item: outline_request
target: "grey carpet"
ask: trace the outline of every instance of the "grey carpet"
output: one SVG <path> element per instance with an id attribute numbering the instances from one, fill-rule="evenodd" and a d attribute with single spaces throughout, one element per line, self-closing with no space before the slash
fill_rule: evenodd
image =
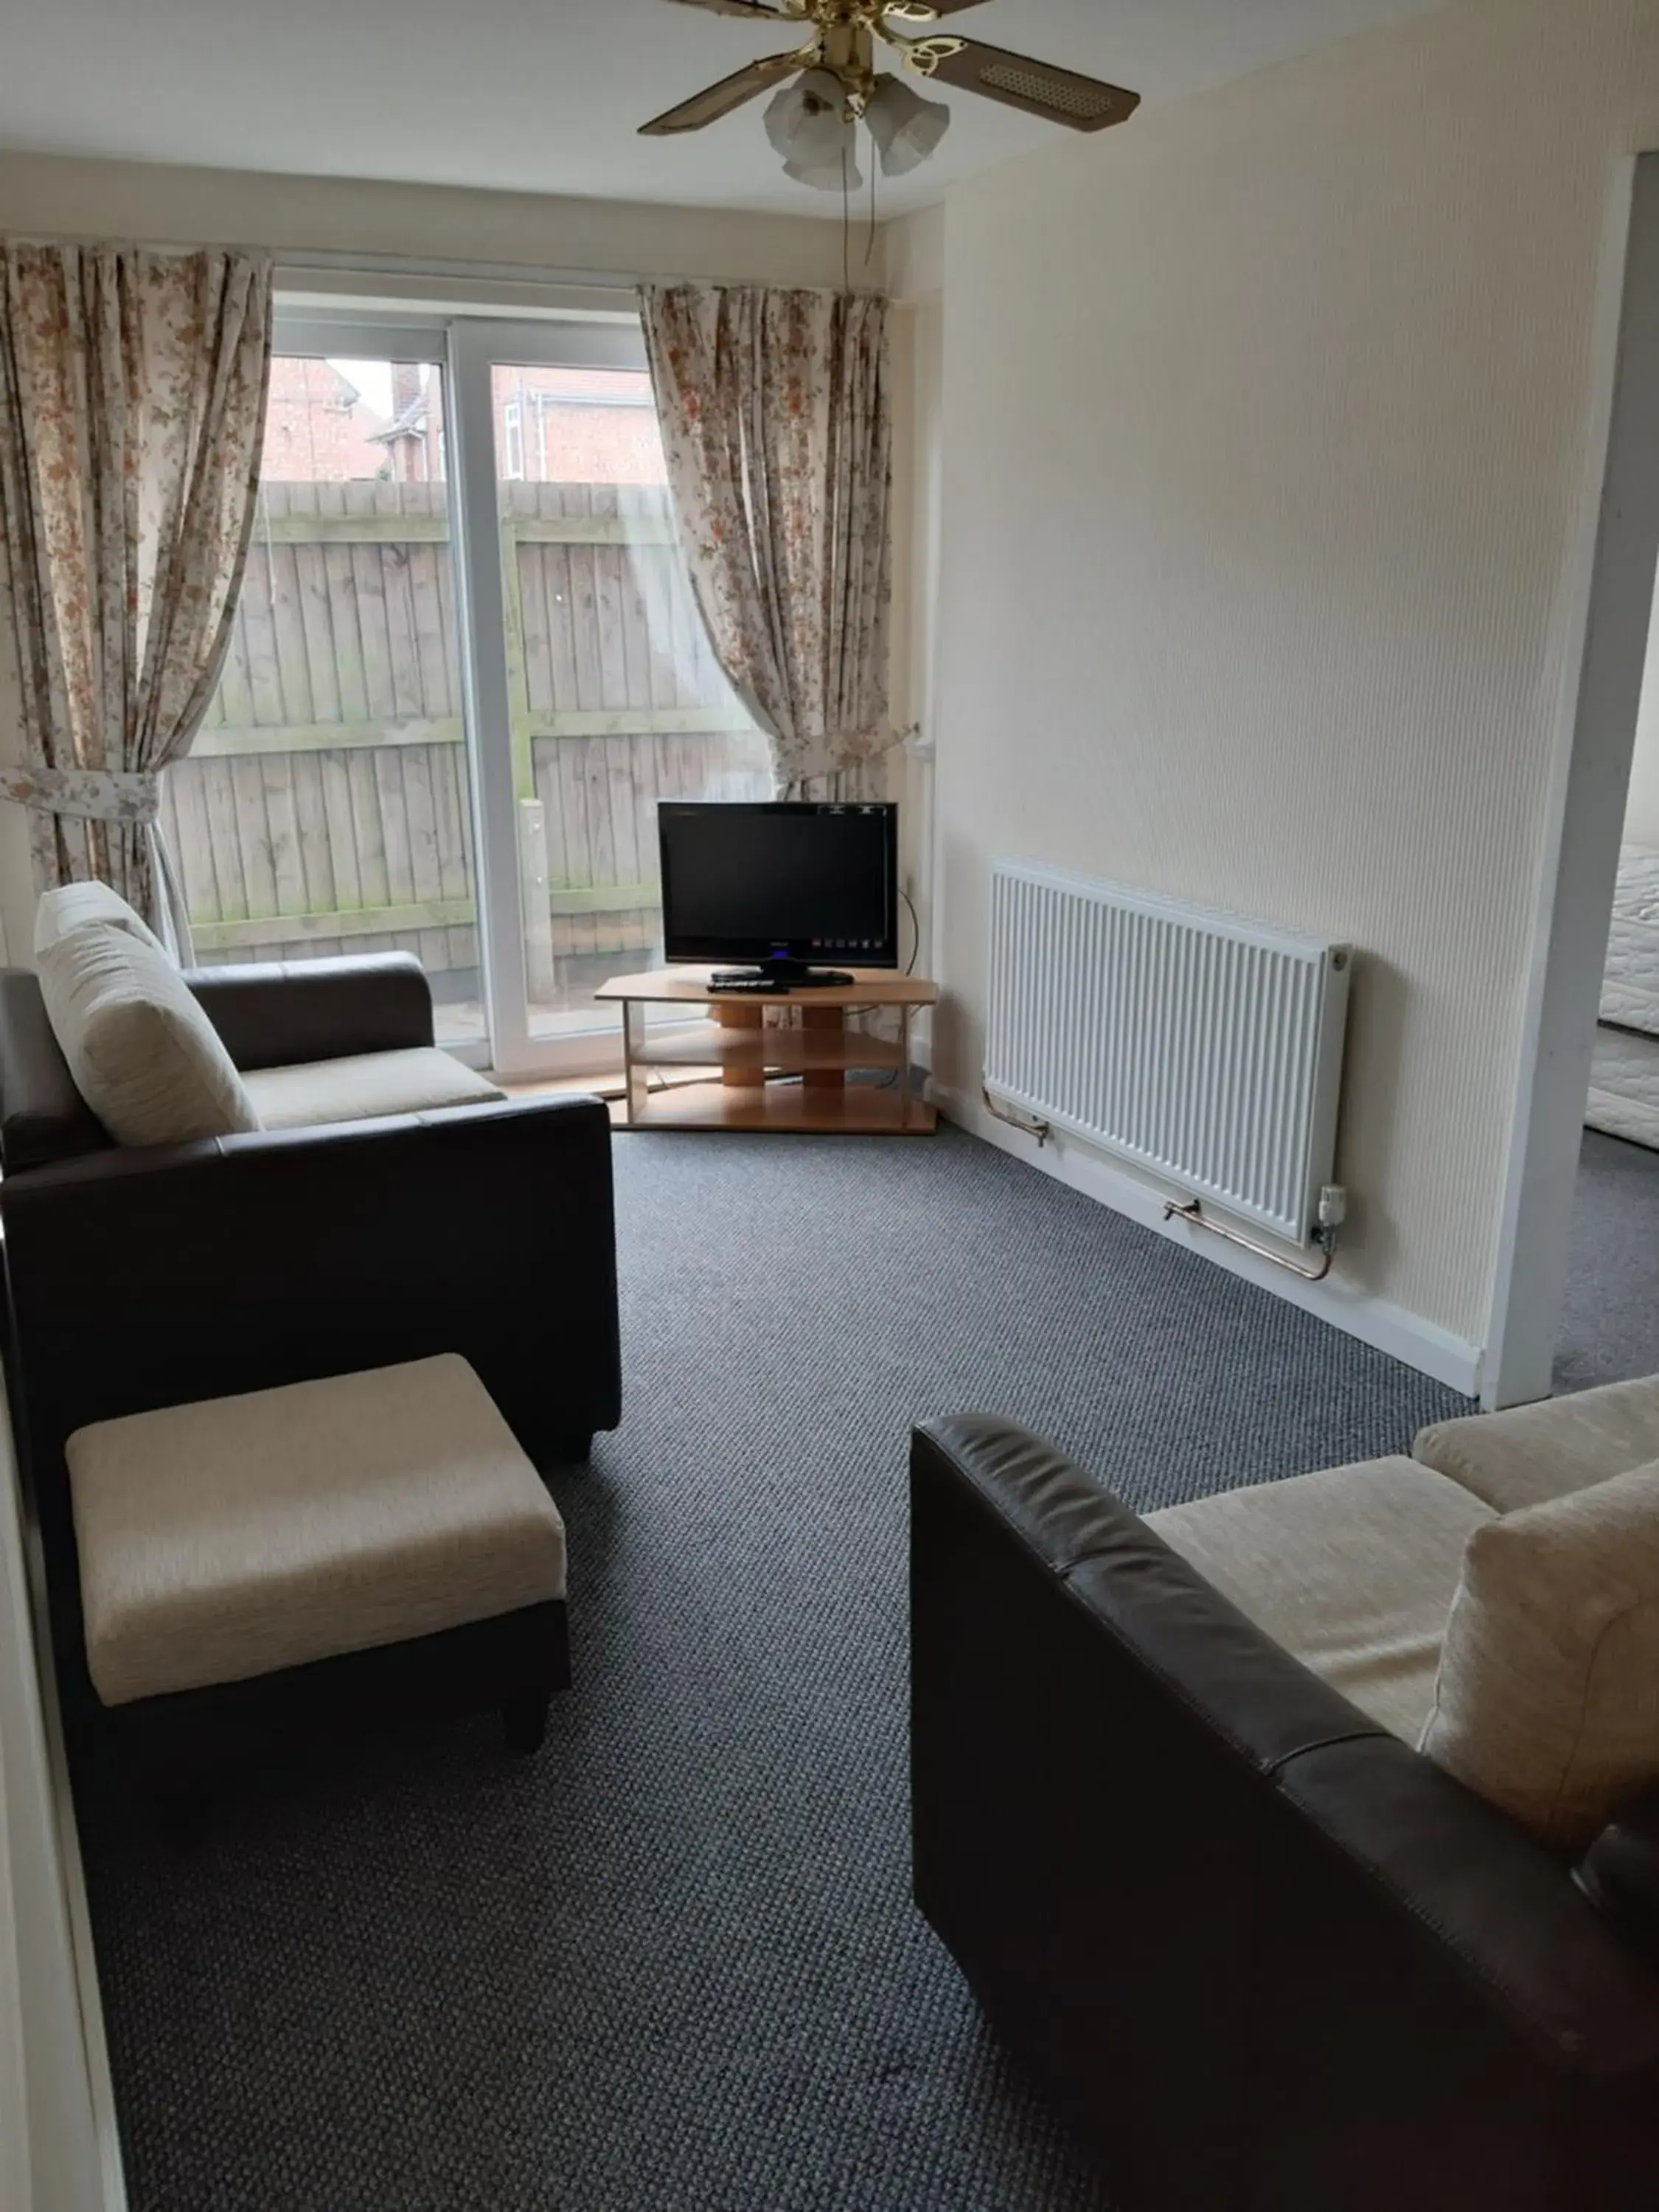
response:
<path id="1" fill-rule="evenodd" d="M 1570 1273 L 1559 1330 L 1553 1378 L 1558 1393 L 1659 1372 L 1659 1152 L 1588 1129 L 1583 1137 L 1575 1208 Z"/>
<path id="2" fill-rule="evenodd" d="M 173 1855 L 137 1819 L 88 1792 L 84 1837 L 134 2212 L 1099 2212 L 1107 2200 L 1059 2126 L 1005 2060 L 907 1896 L 905 1735 L 905 1446 L 913 1419 L 971 1407 L 1006 1413 L 1048 1434 L 1141 1508 L 1406 1446 L 1418 1425 L 1462 1407 L 1453 1395 L 972 1139 L 948 1131 L 933 1141 L 630 1137 L 617 1143 L 627 1414 L 588 1469 L 556 1479 L 572 1542 L 575 1682 L 533 1763 L 505 1759 L 489 1724 L 412 1733 L 232 1802 L 203 1850 Z"/>

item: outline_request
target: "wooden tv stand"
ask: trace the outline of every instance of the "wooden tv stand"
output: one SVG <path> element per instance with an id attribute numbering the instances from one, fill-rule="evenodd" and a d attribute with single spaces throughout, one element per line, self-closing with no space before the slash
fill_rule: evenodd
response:
<path id="1" fill-rule="evenodd" d="M 626 1094 L 611 1109 L 617 1126 L 628 1128 L 758 1130 L 835 1133 L 927 1133 L 936 1127 L 935 1109 L 913 1094 L 910 1028 L 915 1009 L 937 1003 L 935 983 L 886 971 L 855 971 L 853 985 L 766 994 L 720 994 L 711 989 L 707 969 L 678 968 L 608 981 L 594 995 L 601 1002 L 620 1004 L 623 1018 Z M 871 1036 L 848 1024 L 849 1013 L 896 1008 L 902 1017 L 898 1040 Z M 650 1009 L 684 1009 L 685 1021 L 669 1027 L 647 1019 Z M 848 1082 L 849 1074 L 884 1073 L 886 1081 Z"/>

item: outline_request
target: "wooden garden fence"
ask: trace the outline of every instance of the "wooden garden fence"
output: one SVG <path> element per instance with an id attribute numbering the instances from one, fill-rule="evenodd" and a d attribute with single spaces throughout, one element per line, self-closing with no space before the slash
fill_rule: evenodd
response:
<path id="1" fill-rule="evenodd" d="M 200 957 L 208 962 L 398 947 L 415 951 L 432 973 L 477 970 L 473 857 L 465 769 L 461 675 L 444 483 L 266 483 L 229 651 L 215 701 L 191 755 L 164 778 L 163 825 L 179 866 Z M 502 487 L 501 530 L 512 707 L 511 732 L 532 997 L 556 998 L 562 958 L 648 948 L 658 928 L 655 810 L 659 797 L 752 798 L 770 795 L 765 750 L 708 651 L 674 546 L 665 493 L 653 487 L 516 483 Z"/>

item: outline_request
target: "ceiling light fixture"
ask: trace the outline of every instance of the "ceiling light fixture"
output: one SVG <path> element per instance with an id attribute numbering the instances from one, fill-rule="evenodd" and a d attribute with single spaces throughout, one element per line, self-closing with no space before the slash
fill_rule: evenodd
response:
<path id="1" fill-rule="evenodd" d="M 820 189 L 836 191 L 859 184 L 857 123 L 867 124 L 884 173 L 896 178 L 916 169 L 934 153 L 950 125 L 951 111 L 898 78 L 876 73 L 878 40 L 893 48 L 912 75 L 974 93 L 1079 131 L 1097 131 L 1126 120 L 1139 105 L 1138 94 L 1085 75 L 936 29 L 938 25 L 979 4 L 981 0 L 678 0 L 678 3 L 758 23 L 793 25 L 808 33 L 804 46 L 754 62 L 642 126 L 644 135 L 669 136 L 702 129 L 775 86 L 783 85 L 766 109 L 766 130 L 790 177 Z M 921 38 L 902 35 L 912 26 L 928 32 Z"/>
<path id="2" fill-rule="evenodd" d="M 858 188 L 863 180 L 857 161 L 857 131 L 854 113 L 837 78 L 826 69 L 808 70 L 778 93 L 769 105 L 763 116 L 767 134 L 775 149 L 784 156 L 784 171 L 792 179 L 820 190 L 837 191 Z"/>
<path id="3" fill-rule="evenodd" d="M 933 154 L 951 125 L 951 110 L 945 103 L 927 100 L 896 76 L 881 76 L 865 104 L 864 118 L 878 152 L 884 173 L 890 177 L 903 176 L 922 165 Z"/>

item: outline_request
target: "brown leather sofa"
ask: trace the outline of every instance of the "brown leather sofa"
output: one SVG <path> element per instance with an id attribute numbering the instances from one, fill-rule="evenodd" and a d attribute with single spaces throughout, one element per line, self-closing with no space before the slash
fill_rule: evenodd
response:
<path id="1" fill-rule="evenodd" d="M 1659 1803 L 1639 1804 L 1610 1826 L 1577 1869 L 1407 1746 L 1279 1647 L 1137 1516 L 1036 1437 L 991 1419 L 961 1419 L 918 1431 L 912 1448 L 913 1808 L 915 1897 L 1012 2051 L 1075 2124 L 1125 2212 L 1648 2212 L 1659 2202 Z"/>
<path id="2" fill-rule="evenodd" d="M 63 1453 L 66 1437 L 83 1424 L 155 1407 L 456 1351 L 470 1361 L 531 1457 L 543 1468 L 586 1458 L 594 1431 L 615 1427 L 620 1411 L 620 1367 L 609 1119 L 601 1102 L 582 1097 L 501 1100 L 390 1118 L 270 1130 L 169 1146 L 116 1148 L 80 1098 L 53 1036 L 32 973 L 0 970 L 0 1222 L 3 1223 L 13 1405 L 45 1553 L 60 1675 L 70 1697 L 91 1698 L 81 1648 L 78 1578 Z M 428 981 L 413 958 L 395 955 L 200 972 L 185 979 L 243 1071 L 432 1046 L 434 1018 Z"/>

